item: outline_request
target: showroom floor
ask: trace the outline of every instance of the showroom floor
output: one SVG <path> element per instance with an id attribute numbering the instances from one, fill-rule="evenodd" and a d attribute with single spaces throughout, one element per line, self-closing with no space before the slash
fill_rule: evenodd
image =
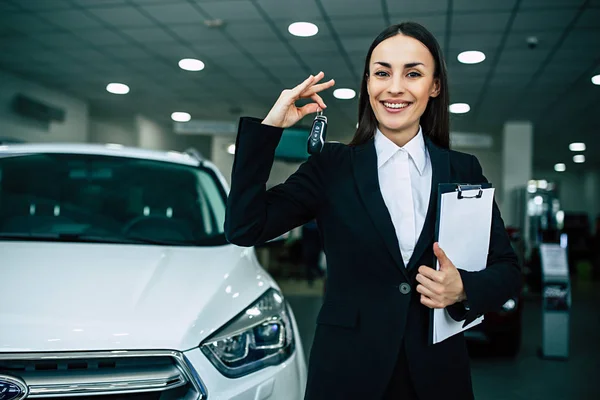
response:
<path id="1" fill-rule="evenodd" d="M 526 300 L 523 317 L 524 334 L 522 350 L 515 360 L 491 355 L 484 346 L 471 346 L 472 372 L 476 399 L 492 400 L 600 400 L 600 282 L 591 283 L 574 281 L 573 286 L 573 306 L 571 312 L 570 354 L 567 361 L 555 361 L 540 359 L 537 354 L 541 341 L 541 302 L 539 296 L 531 296 Z M 314 334 L 315 320 L 321 304 L 322 285 L 318 282 L 312 287 L 300 282 L 281 282 L 281 287 L 292 306 L 298 322 L 307 359 Z"/>

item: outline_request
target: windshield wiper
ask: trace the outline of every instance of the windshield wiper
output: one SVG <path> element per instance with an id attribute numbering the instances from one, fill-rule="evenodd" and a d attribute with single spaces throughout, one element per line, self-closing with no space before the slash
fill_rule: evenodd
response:
<path id="1" fill-rule="evenodd" d="M 183 246 L 190 246 L 197 244 L 191 241 L 174 241 L 150 239 L 141 237 L 123 236 L 97 235 L 92 235 L 80 233 L 42 233 L 0 232 L 0 240 L 14 240 L 37 241 L 79 242 L 88 243 L 103 243 L 126 244 L 145 244 L 160 245 Z"/>

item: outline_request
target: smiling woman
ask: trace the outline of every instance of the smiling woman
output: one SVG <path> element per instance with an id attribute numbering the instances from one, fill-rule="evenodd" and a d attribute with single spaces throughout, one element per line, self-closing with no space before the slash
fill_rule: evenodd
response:
<path id="1" fill-rule="evenodd" d="M 317 328 L 312 346 L 305 400 L 351 399 L 466 400 L 473 398 L 469 362 L 463 335 L 459 333 L 434 346 L 429 343 L 431 309 L 445 309 L 454 320 L 467 323 L 486 312 L 499 308 L 519 290 L 519 265 L 498 210 L 494 209 L 488 262 L 484 270 L 474 273 L 455 266 L 434 241 L 437 209 L 438 184 L 455 182 L 486 183 L 480 164 L 474 156 L 449 150 L 449 107 L 448 81 L 442 53 L 434 36 L 421 25 L 409 22 L 389 27 L 374 40 L 367 53 L 359 98 L 359 123 L 351 144 L 326 143 L 319 153 L 311 155 L 286 182 L 265 191 L 277 146 L 285 128 L 291 127 L 304 117 L 327 107 L 319 93 L 334 86 L 334 80 L 319 83 L 324 77 L 323 71 L 290 89 L 283 90 L 265 119 L 243 117 L 240 121 L 225 223 L 226 239 L 240 246 L 254 246 L 316 219 L 327 260 L 327 288 L 324 302 L 317 319 Z M 297 107 L 296 101 L 310 98 L 313 102 Z M 440 270 L 435 268 L 435 259 L 440 260 Z"/>

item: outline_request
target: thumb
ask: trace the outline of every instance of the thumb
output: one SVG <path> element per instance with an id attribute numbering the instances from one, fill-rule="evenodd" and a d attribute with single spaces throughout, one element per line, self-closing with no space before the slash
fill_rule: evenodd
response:
<path id="1" fill-rule="evenodd" d="M 309 103 L 299 108 L 300 115 L 300 119 L 304 117 L 309 114 L 318 112 L 320 109 L 319 105 L 316 103 Z"/>
<path id="2" fill-rule="evenodd" d="M 445 253 L 441 248 L 437 242 L 436 243 L 435 241 L 433 251 L 434 249 L 434 253 L 438 260 L 440 265 L 440 268 L 443 268 L 447 266 L 449 260 Z"/>

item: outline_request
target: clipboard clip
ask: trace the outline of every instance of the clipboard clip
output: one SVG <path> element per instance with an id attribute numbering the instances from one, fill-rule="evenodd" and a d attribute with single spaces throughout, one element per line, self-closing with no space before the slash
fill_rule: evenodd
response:
<path id="1" fill-rule="evenodd" d="M 457 195 L 458 199 L 463 199 L 463 198 L 467 199 L 472 198 L 481 198 L 483 194 L 483 190 L 481 185 L 459 185 L 458 184 L 457 189 L 458 194 Z M 463 192 L 469 191 L 473 191 L 471 190 L 478 190 L 478 194 L 468 196 L 463 194 Z"/>

